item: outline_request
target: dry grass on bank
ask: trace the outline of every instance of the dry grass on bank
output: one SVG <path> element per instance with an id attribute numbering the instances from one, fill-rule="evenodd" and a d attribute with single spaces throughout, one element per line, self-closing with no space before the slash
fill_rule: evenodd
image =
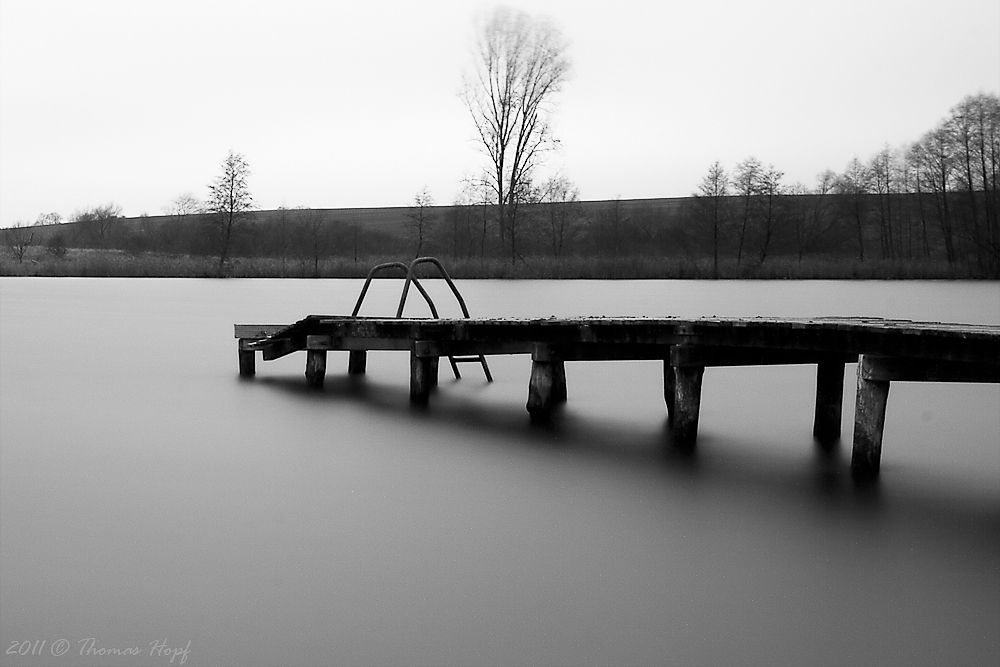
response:
<path id="1" fill-rule="evenodd" d="M 269 258 L 234 258 L 220 273 L 217 259 L 210 257 L 148 253 L 134 254 L 116 250 L 71 249 L 62 257 L 56 257 L 39 248 L 32 248 L 21 263 L 6 249 L 0 255 L 0 276 L 98 277 L 273 278 L 362 278 L 377 263 L 402 260 L 396 257 L 326 258 L 316 263 L 312 260 Z M 507 259 L 441 258 L 454 278 L 518 279 L 713 279 L 713 270 L 711 258 L 630 257 L 614 258 L 569 257 L 528 257 L 513 264 Z M 810 257 L 800 262 L 797 258 L 777 257 L 758 264 L 724 261 L 719 264 L 719 279 L 980 279 L 969 267 L 936 260 L 879 260 L 862 262 Z M 421 269 L 421 276 L 435 274 L 432 266 Z"/>

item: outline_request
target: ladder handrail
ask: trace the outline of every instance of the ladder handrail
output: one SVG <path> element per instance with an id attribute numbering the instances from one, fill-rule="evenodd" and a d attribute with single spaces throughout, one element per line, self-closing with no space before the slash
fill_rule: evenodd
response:
<path id="1" fill-rule="evenodd" d="M 457 300 L 460 306 L 465 319 L 471 319 L 467 306 L 457 287 L 440 261 L 432 257 L 420 257 L 413 260 L 408 266 L 401 262 L 388 262 L 377 265 L 370 270 L 353 311 L 350 317 L 357 317 L 366 294 L 375 275 L 382 271 L 392 269 L 400 269 L 406 272 L 405 280 L 395 318 L 400 319 L 402 315 L 411 282 L 415 285 L 429 306 L 433 318 L 440 319 L 438 312 L 432 299 L 415 275 L 415 267 L 423 263 L 430 263 L 436 266 Z M 481 364 L 488 382 L 493 383 L 493 378 L 484 355 L 480 354 L 476 356 Z M 447 355 L 456 378 L 461 378 L 455 357 Z"/>
<path id="2" fill-rule="evenodd" d="M 408 292 L 410 282 L 412 282 L 423 292 L 422 288 L 414 273 L 415 267 L 420 264 L 425 263 L 430 263 L 436 266 L 459 303 L 464 317 L 470 320 L 470 315 L 464 300 L 442 263 L 437 259 L 433 257 L 421 257 L 413 260 L 410 264 L 407 270 L 407 274 L 400 300 L 396 314 L 396 318 L 401 318 Z"/>
<path id="3" fill-rule="evenodd" d="M 397 268 L 409 274 L 409 267 L 405 264 L 401 262 L 388 262 L 377 265 L 370 270 L 351 316 L 356 317 L 360 309 L 375 274 L 385 270 Z M 418 281 L 414 280 L 415 285 L 427 303 L 434 318 L 439 319 L 438 313 L 432 299 L 426 291 Z"/>

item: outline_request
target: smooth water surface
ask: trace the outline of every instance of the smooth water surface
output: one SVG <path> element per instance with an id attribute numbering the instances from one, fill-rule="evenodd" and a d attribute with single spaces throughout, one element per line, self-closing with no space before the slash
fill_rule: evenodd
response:
<path id="1" fill-rule="evenodd" d="M 361 281 L 50 279 L 0 279 L 0 633 L 2 665 L 169 665 L 167 650 L 186 649 L 186 665 L 689 665 L 998 664 L 1000 654 L 1000 386 L 895 382 L 890 392 L 880 481 L 876 489 L 855 489 L 848 476 L 855 368 L 845 374 L 844 443 L 826 456 L 811 441 L 815 370 L 807 366 L 713 369 L 706 371 L 697 454 L 683 457 L 668 448 L 660 364 L 648 361 L 567 364 L 569 401 L 553 426 L 532 428 L 524 409 L 530 363 L 526 357 L 492 357 L 493 385 L 471 364 L 456 383 L 445 364 L 428 410 L 410 410 L 406 353 L 371 353 L 364 379 L 346 378 L 346 353 L 330 354 L 326 387 L 317 393 L 304 387 L 304 354 L 258 363 L 256 379 L 240 381 L 232 323 L 288 323 L 311 313 L 350 313 Z M 865 316 L 1000 324 L 1000 285 L 935 282 L 466 282 L 459 283 L 474 316 Z M 392 314 L 401 281 L 379 281 L 362 314 Z M 441 283 L 431 285 L 443 315 L 458 315 Z M 44 639 L 43 656 L 13 654 Z M 62 638 L 67 653 L 53 658 L 52 646 Z M 426 314 L 415 300 L 406 314 Z M 139 656 L 108 655 L 134 647 Z"/>

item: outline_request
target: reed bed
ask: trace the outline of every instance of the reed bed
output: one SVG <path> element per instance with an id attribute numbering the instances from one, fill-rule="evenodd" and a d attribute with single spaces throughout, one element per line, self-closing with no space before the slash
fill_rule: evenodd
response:
<path id="1" fill-rule="evenodd" d="M 967 264 L 949 264 L 942 260 L 893 260 L 845 261 L 841 258 L 815 257 L 802 258 L 774 257 L 762 263 L 724 261 L 719 263 L 717 276 L 710 258 L 632 256 L 627 258 L 564 256 L 560 257 L 526 257 L 513 263 L 509 259 L 487 258 L 441 258 L 452 277 L 466 279 L 579 279 L 602 280 L 673 279 L 808 280 L 983 279 Z M 203 256 L 132 253 L 116 250 L 70 249 L 61 258 L 38 249 L 34 249 L 20 263 L 8 252 L 0 254 L 0 276 L 242 278 L 364 278 L 372 266 L 401 258 L 375 255 L 355 258 L 325 258 L 320 261 L 263 257 L 235 258 L 220 269 L 217 258 Z M 422 267 L 420 276 L 436 275 L 433 267 Z"/>

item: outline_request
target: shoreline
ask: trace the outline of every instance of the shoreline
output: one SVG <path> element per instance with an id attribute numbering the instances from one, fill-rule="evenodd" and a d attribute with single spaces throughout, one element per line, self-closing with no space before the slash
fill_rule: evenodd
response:
<path id="1" fill-rule="evenodd" d="M 603 257 L 562 256 L 526 257 L 513 264 L 508 260 L 441 256 L 441 260 L 452 277 L 458 279 L 564 280 L 642 280 L 689 279 L 702 280 L 997 280 L 996 276 L 978 275 L 974 269 L 964 264 L 949 264 L 943 260 L 891 260 L 845 261 L 841 258 L 821 257 L 774 257 L 764 262 L 720 261 L 716 276 L 711 258 L 659 257 L 643 256 Z M 386 262 L 412 259 L 377 255 L 354 258 L 297 259 L 260 257 L 234 258 L 220 272 L 217 258 L 204 256 L 133 253 L 117 250 L 70 249 L 60 258 L 39 250 L 20 262 L 8 254 L 0 255 L 0 277 L 128 277 L 189 278 L 365 278 L 372 266 Z M 421 276 L 437 275 L 427 268 Z"/>

